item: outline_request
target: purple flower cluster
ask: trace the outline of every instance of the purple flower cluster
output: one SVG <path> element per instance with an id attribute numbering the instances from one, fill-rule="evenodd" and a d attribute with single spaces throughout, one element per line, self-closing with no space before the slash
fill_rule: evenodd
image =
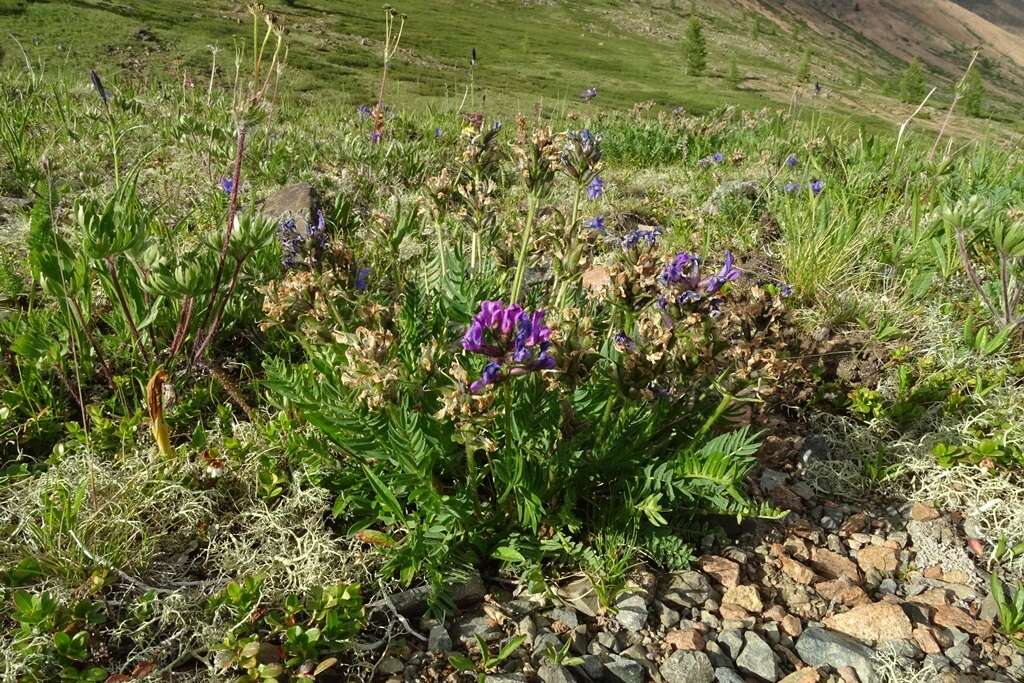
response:
<path id="1" fill-rule="evenodd" d="M 504 379 L 521 375 L 534 371 L 553 369 L 557 366 L 555 359 L 550 353 L 550 340 L 551 330 L 544 323 L 545 314 L 543 310 L 527 312 L 518 304 L 505 305 L 503 301 L 482 301 L 480 309 L 463 335 L 462 346 L 467 351 L 485 356 L 491 359 L 482 372 L 481 377 L 470 385 L 471 393 L 480 393 L 489 385 L 498 383 Z"/>
<path id="2" fill-rule="evenodd" d="M 617 350 L 621 352 L 630 351 L 634 351 L 638 348 L 636 342 L 622 330 L 620 330 L 613 336 L 613 342 Z"/>
<path id="3" fill-rule="evenodd" d="M 230 195 L 233 189 L 233 180 L 228 177 L 222 177 L 220 182 L 220 186 L 222 190 L 226 195 Z"/>
<path id="4" fill-rule="evenodd" d="M 724 160 L 724 154 L 720 151 L 703 158 L 698 161 L 698 165 L 702 168 L 707 168 L 713 165 L 721 164 Z"/>
<path id="5" fill-rule="evenodd" d="M 593 99 L 598 95 L 598 91 L 596 87 L 588 88 L 580 94 L 580 99 L 584 102 L 588 102 Z"/>
<path id="6" fill-rule="evenodd" d="M 664 286 L 678 292 L 673 300 L 678 307 L 699 301 L 705 295 L 713 295 L 728 283 L 739 279 L 741 272 L 735 265 L 735 260 L 731 251 L 726 251 L 722 268 L 715 274 L 702 278 L 700 271 L 700 256 L 686 252 L 680 252 L 667 264 L 659 278 L 659 282 Z"/>
<path id="7" fill-rule="evenodd" d="M 278 234 L 282 249 L 282 266 L 286 269 L 294 268 L 303 262 L 303 254 L 304 250 L 310 250 L 315 254 L 320 251 L 326 246 L 329 239 L 323 212 L 318 210 L 317 215 L 317 223 L 309 226 L 305 235 L 301 234 L 297 228 L 294 218 L 289 217 L 279 223 Z"/>
<path id="8" fill-rule="evenodd" d="M 585 227 L 600 233 L 605 233 L 605 220 L 603 216 L 597 215 L 587 220 L 584 224 Z"/>
<path id="9" fill-rule="evenodd" d="M 821 194 L 825 187 L 825 180 L 815 179 L 810 184 L 810 188 L 813 194 L 816 196 Z M 786 193 L 791 194 L 798 192 L 802 189 L 802 185 L 797 182 L 787 182 L 784 188 Z"/>
<path id="10" fill-rule="evenodd" d="M 362 267 L 358 269 L 354 283 L 355 288 L 360 292 L 365 292 L 368 287 L 368 277 L 372 271 L 369 267 Z"/>
<path id="11" fill-rule="evenodd" d="M 600 176 L 595 176 L 588 186 L 587 189 L 587 195 L 590 200 L 596 200 L 604 193 L 604 182 Z"/>
<path id="12" fill-rule="evenodd" d="M 372 108 L 368 105 L 364 104 L 357 107 L 357 113 L 360 118 L 368 118 L 372 113 Z"/>
<path id="13" fill-rule="evenodd" d="M 799 162 L 797 156 L 794 154 L 790 154 L 787 158 L 785 162 L 788 167 L 792 169 L 796 167 Z"/>
<path id="14" fill-rule="evenodd" d="M 622 239 L 622 248 L 627 251 L 635 249 L 641 246 L 653 247 L 662 233 L 661 227 L 640 227 L 626 234 Z"/>

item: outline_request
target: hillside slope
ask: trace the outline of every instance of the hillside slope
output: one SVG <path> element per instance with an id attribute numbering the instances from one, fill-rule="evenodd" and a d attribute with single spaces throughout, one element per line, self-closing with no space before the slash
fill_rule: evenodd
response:
<path id="1" fill-rule="evenodd" d="M 708 73 L 698 78 L 684 75 L 681 37 L 692 5 L 680 0 L 551 0 L 544 2 L 497 0 L 404 0 L 396 4 L 408 17 L 400 51 L 393 65 L 389 100 L 403 106 L 433 107 L 484 106 L 508 111 L 528 109 L 538 103 L 565 109 L 585 88 L 598 87 L 598 105 L 627 109 L 647 100 L 661 106 L 706 111 L 715 107 L 810 106 L 837 115 L 893 123 L 906 117 L 913 108 L 881 96 L 884 84 L 894 82 L 909 59 L 919 58 L 929 66 L 929 83 L 940 88 L 932 104 L 944 108 L 975 47 L 984 46 L 983 71 L 991 94 L 990 113 L 1006 122 L 1016 120 L 1024 77 L 1024 41 L 1017 32 L 1023 18 L 1013 3 L 1000 1 L 955 3 L 950 0 L 702 0 L 694 4 L 705 27 L 709 48 Z M 0 30 L 15 37 L 33 60 L 84 76 L 90 67 L 112 75 L 119 70 L 134 76 L 170 75 L 180 83 L 204 83 L 209 77 L 212 45 L 220 48 L 220 75 L 226 80 L 231 70 L 233 40 L 245 33 L 246 10 L 230 0 L 163 0 L 159 3 L 138 0 L 56 0 L 44 3 L 0 0 Z M 372 101 L 376 90 L 383 30 L 380 5 L 366 0 L 307 0 L 274 7 L 288 33 L 289 56 L 285 87 L 301 96 L 336 99 L 349 105 Z M 811 80 L 823 86 L 819 97 L 794 77 L 806 49 L 812 56 Z M 13 43 L 3 60 L 6 66 L 21 64 Z M 957 120 L 953 125 L 987 129 L 989 122 Z M 475 47 L 479 57 L 470 85 L 469 53 Z M 741 81 L 737 86 L 726 79 L 734 61 Z"/>

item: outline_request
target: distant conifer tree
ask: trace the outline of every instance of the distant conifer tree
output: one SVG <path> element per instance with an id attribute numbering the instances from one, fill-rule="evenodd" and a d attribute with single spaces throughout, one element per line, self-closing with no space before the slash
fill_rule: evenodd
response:
<path id="1" fill-rule="evenodd" d="M 926 83 L 924 70 L 919 59 L 914 59 L 903 72 L 899 84 L 899 93 L 900 97 L 904 102 L 911 103 L 919 103 L 924 98 L 926 90 Z"/>
<path id="2" fill-rule="evenodd" d="M 735 56 L 732 56 L 730 61 L 726 79 L 730 86 L 734 88 L 737 88 L 743 79 L 738 66 Z"/>
<path id="3" fill-rule="evenodd" d="M 796 77 L 799 82 L 805 83 L 810 81 L 811 71 L 811 61 L 812 55 L 810 49 L 808 48 L 804 50 L 804 51 L 800 62 L 797 69 Z"/>
<path id="4" fill-rule="evenodd" d="M 970 116 L 977 117 L 983 116 L 984 111 L 985 85 L 979 73 L 975 70 L 971 70 L 963 84 L 961 92 L 961 97 L 965 113 Z"/>
<path id="5" fill-rule="evenodd" d="M 700 20 L 694 14 L 687 23 L 684 38 L 686 61 L 686 74 L 693 76 L 699 76 L 703 74 L 707 65 L 707 48 Z"/>

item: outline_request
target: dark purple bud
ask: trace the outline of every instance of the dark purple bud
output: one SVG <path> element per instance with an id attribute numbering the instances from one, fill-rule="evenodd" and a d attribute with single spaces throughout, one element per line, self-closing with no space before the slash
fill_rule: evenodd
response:
<path id="1" fill-rule="evenodd" d="M 105 103 L 109 101 L 109 96 L 103 85 L 99 75 L 95 70 L 91 70 L 90 75 L 93 86 L 97 93 Z"/>

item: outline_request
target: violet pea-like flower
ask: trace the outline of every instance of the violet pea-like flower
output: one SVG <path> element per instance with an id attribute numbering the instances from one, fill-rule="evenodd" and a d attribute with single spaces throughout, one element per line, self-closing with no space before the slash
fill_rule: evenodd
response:
<path id="1" fill-rule="evenodd" d="M 488 385 L 495 384 L 500 380 L 501 370 L 501 366 L 499 363 L 492 361 L 485 366 L 483 370 L 480 378 L 471 383 L 470 390 L 474 394 L 482 392 Z"/>
<path id="2" fill-rule="evenodd" d="M 480 378 L 470 385 L 470 392 L 478 393 L 490 385 L 535 371 L 553 369 L 558 365 L 550 350 L 550 340 L 551 330 L 544 323 L 545 312 L 541 310 L 530 312 L 526 311 L 518 304 L 506 305 L 500 301 L 482 301 L 478 312 L 463 335 L 462 346 L 467 351 L 485 356 L 491 359 Z"/>
<path id="3" fill-rule="evenodd" d="M 739 279 L 741 272 L 734 264 L 734 257 L 730 250 L 725 253 L 725 260 L 722 269 L 716 274 L 710 277 L 704 284 L 704 289 L 708 294 L 712 294 L 718 291 L 727 283 Z"/>

